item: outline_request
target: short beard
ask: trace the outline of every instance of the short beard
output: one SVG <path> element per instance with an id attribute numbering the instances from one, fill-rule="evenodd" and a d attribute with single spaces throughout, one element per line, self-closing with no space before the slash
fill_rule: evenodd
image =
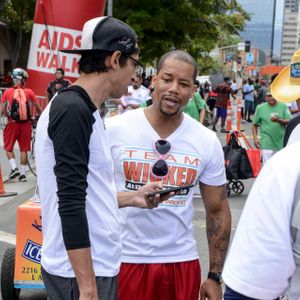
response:
<path id="1" fill-rule="evenodd" d="M 159 109 L 162 114 L 166 116 L 170 116 L 169 117 L 177 115 L 180 111 L 180 107 L 177 111 L 171 113 L 167 113 L 164 111 L 163 110 L 161 106 L 162 105 L 159 105 Z"/>

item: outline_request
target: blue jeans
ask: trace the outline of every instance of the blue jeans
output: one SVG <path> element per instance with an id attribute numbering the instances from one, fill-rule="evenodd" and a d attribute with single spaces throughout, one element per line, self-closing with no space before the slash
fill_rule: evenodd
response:
<path id="1" fill-rule="evenodd" d="M 224 300 L 257 300 L 257 299 L 245 296 L 233 290 L 229 287 L 226 284 L 225 289 Z M 280 298 L 275 299 L 277 300 Z"/>
<path id="2" fill-rule="evenodd" d="M 252 113 L 254 106 L 253 108 L 254 101 L 245 100 L 245 112 L 249 112 Z"/>

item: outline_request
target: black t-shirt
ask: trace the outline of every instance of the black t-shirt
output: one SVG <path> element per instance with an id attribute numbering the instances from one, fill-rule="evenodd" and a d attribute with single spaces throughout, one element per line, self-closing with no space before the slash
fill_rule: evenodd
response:
<path id="1" fill-rule="evenodd" d="M 69 80 L 61 79 L 63 80 L 55 80 L 51 82 L 50 83 L 47 89 L 49 96 L 50 101 L 56 93 L 57 92 L 66 88 L 71 84 Z"/>
<path id="2" fill-rule="evenodd" d="M 299 123 L 300 125 L 300 116 L 296 116 L 295 118 L 291 119 L 288 123 L 286 127 L 286 130 L 284 138 L 284 148 L 287 145 L 289 138 L 292 132 Z"/>

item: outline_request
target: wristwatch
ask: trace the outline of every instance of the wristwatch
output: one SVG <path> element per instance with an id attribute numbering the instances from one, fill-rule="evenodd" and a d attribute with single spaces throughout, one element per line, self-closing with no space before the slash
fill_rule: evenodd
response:
<path id="1" fill-rule="evenodd" d="M 222 278 L 221 272 L 209 272 L 207 277 L 209 277 L 207 278 L 213 280 L 217 283 L 221 285 L 223 283 L 223 279 Z"/>

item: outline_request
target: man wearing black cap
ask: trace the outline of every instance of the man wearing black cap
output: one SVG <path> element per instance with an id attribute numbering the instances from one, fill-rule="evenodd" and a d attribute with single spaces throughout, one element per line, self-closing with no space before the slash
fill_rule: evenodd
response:
<path id="1" fill-rule="evenodd" d="M 132 193 L 117 193 L 113 176 L 113 165 L 105 129 L 98 110 L 103 102 L 110 97 L 117 98 L 126 92 L 130 79 L 139 63 L 136 36 L 133 30 L 123 22 L 110 17 L 99 17 L 86 22 L 82 31 L 81 50 L 68 50 L 64 52 L 81 54 L 79 65 L 80 76 L 72 86 L 60 92 L 50 103 L 44 111 L 38 123 L 36 137 L 36 161 L 39 189 L 42 202 L 43 237 L 42 258 L 41 262 L 43 279 L 50 299 L 60 300 L 72 299 L 113 300 L 117 299 L 117 276 L 119 271 L 121 250 L 119 213 L 117 207 L 133 206 L 147 208 L 152 208 L 158 205 L 159 198 L 158 194 L 151 201 L 146 198 L 146 193 L 160 189 L 162 185 L 155 183 L 149 184 Z"/>

